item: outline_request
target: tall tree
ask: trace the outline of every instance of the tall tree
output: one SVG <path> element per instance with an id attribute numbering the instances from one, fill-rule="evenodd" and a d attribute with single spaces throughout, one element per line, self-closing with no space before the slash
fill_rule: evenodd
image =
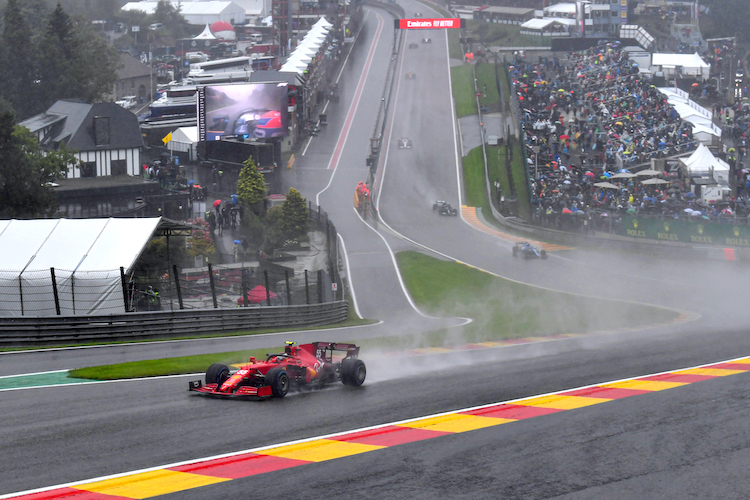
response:
<path id="1" fill-rule="evenodd" d="M 46 29 L 41 41 L 39 62 L 40 88 L 41 99 L 45 108 L 59 99 L 71 98 L 80 99 L 86 102 L 95 102 L 102 99 L 111 92 L 116 78 L 116 71 L 119 60 L 115 50 L 93 31 L 90 24 L 82 21 L 75 23 L 59 4 L 49 17 Z"/>
<path id="2" fill-rule="evenodd" d="M 281 232 L 285 235 L 287 239 L 298 241 L 306 237 L 309 226 L 309 216 L 305 198 L 301 196 L 300 192 L 293 188 L 290 188 L 286 199 L 282 205 L 282 213 L 279 222 Z"/>
<path id="3" fill-rule="evenodd" d="M 265 199 L 266 193 L 265 180 L 263 176 L 258 170 L 255 162 L 251 156 L 243 162 L 243 167 L 240 172 L 237 184 L 237 192 L 239 200 L 244 203 L 252 209 L 255 214 L 259 213 L 261 209 L 261 205 Z"/>
<path id="4" fill-rule="evenodd" d="M 12 111 L 0 108 L 0 218 L 28 218 L 52 215 L 58 206 L 55 195 L 49 183 L 65 176 L 69 166 L 78 163 L 75 158 L 64 146 L 58 151 L 43 152 L 36 138 L 27 128 L 15 125 L 15 118 Z"/>
<path id="5" fill-rule="evenodd" d="M 173 6 L 172 3 L 166 0 L 159 0 L 153 16 L 154 20 L 163 24 L 171 35 L 175 38 L 183 38 L 188 34 L 190 27 L 187 21 L 181 13 L 180 9 Z"/>
<path id="6" fill-rule="evenodd" d="M 36 91 L 36 51 L 32 41 L 30 28 L 20 8 L 17 0 L 8 0 L 4 12 L 2 38 L 2 51 L 0 51 L 0 58 L 4 68 L 13 69 L 0 73 L 0 93 L 11 105 L 19 118 L 24 119 L 35 113 L 38 107 Z"/>

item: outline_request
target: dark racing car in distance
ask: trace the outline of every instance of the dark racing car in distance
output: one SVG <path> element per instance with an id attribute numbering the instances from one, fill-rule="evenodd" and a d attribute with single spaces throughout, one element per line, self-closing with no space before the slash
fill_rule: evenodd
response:
<path id="1" fill-rule="evenodd" d="M 399 150 L 400 149 L 412 149 L 413 145 L 412 140 L 406 137 L 403 137 L 397 140 Z"/>
<path id="2" fill-rule="evenodd" d="M 412 42 L 413 43 L 409 43 L 408 48 L 411 49 L 416 49 L 420 46 L 416 43 Z"/>
<path id="3" fill-rule="evenodd" d="M 322 388 L 328 384 L 339 381 L 348 386 L 361 386 L 366 376 L 365 363 L 358 358 L 360 348 L 353 344 L 317 342 L 297 346 L 294 342 L 288 342 L 284 352 L 276 354 L 268 354 L 265 361 L 258 361 L 251 356 L 248 363 L 233 372 L 224 364 L 212 364 L 206 372 L 205 385 L 199 380 L 190 381 L 188 390 L 209 396 L 233 398 L 283 398 L 293 386 L 297 388 Z"/>
<path id="4" fill-rule="evenodd" d="M 437 200 L 433 205 L 433 211 L 437 211 L 439 215 L 457 216 L 457 209 L 453 208 L 450 204 L 442 200 Z"/>
<path id="5" fill-rule="evenodd" d="M 512 253 L 515 258 L 520 255 L 525 259 L 529 259 L 536 258 L 547 259 L 547 254 L 544 249 L 538 249 L 527 242 L 517 242 L 512 249 Z"/>

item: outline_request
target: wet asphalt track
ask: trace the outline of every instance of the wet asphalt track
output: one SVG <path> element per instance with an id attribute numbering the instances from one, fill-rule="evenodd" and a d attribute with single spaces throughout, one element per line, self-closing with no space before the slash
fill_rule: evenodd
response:
<path id="1" fill-rule="evenodd" d="M 458 205 L 459 196 L 449 96 L 445 39 L 433 33 L 431 46 L 404 52 L 404 68 L 417 72 L 417 81 L 400 80 L 390 145 L 402 134 L 413 138 L 415 149 L 389 151 L 379 206 L 385 222 L 395 231 L 462 261 L 526 282 L 598 296 L 649 302 L 701 313 L 695 322 L 646 330 L 470 353 L 395 360 L 379 353 L 362 353 L 369 367 L 368 381 L 359 391 L 341 387 L 260 403 L 209 400 L 184 393 L 188 377 L 6 392 L 0 393 L 0 494 L 193 459 L 468 407 L 748 355 L 747 269 L 738 263 L 684 261 L 652 256 L 602 254 L 583 250 L 554 253 L 547 262 L 513 260 L 509 244 L 478 232 L 458 218 L 440 218 L 430 210 L 435 198 Z M 746 498 L 748 446 L 747 374 L 739 374 L 571 411 L 291 469 L 165 496 L 174 498 L 397 498 Z M 330 214 L 346 243 L 359 304 L 364 316 L 384 319 L 384 324 L 347 331 L 299 334 L 298 340 L 349 338 L 428 328 L 437 323 L 416 314 L 402 296 L 385 243 L 353 213 L 350 193 L 366 173 L 363 159 L 368 146 L 386 62 L 390 50 L 391 20 L 383 11 L 369 12 L 364 37 L 374 37 L 381 16 L 384 26 L 339 165 L 330 187 L 320 195 L 321 204 Z M 130 360 L 264 346 L 264 339 L 230 339 L 208 341 L 0 356 L 0 375 Z M 367 60 L 370 43 L 360 43 L 342 75 L 342 99 L 328 111 L 329 129 L 317 137 L 286 179 L 311 200 L 330 182 L 328 163 Z M 380 225 L 379 229 L 394 251 L 414 247 Z"/>

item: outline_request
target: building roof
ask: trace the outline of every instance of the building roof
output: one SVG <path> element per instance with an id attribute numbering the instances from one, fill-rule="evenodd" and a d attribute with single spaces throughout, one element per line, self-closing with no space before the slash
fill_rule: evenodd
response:
<path id="1" fill-rule="evenodd" d="M 527 21 L 521 24 L 520 27 L 526 29 L 534 29 L 541 30 L 550 26 L 554 24 L 562 25 L 571 26 L 575 24 L 575 19 L 565 19 L 547 18 L 543 19 L 535 18 Z"/>
<path id="2" fill-rule="evenodd" d="M 117 76 L 120 80 L 125 79 L 142 77 L 146 76 L 150 76 L 151 72 L 150 67 L 142 63 L 137 59 L 126 53 L 120 53 L 120 59 L 122 66 L 117 71 Z"/>
<path id="3" fill-rule="evenodd" d="M 535 9 L 531 8 L 512 7 L 494 6 L 490 6 L 481 8 L 481 10 L 477 9 L 477 11 L 483 12 L 487 12 L 503 14 L 518 15 L 522 15 L 533 14 Z"/>
<path id="4" fill-rule="evenodd" d="M 40 142 L 44 148 L 56 149 L 62 141 L 71 149 L 81 151 L 139 148 L 143 146 L 143 141 L 136 115 L 113 102 L 92 104 L 71 100 L 59 100 L 45 112 L 19 123 L 34 133 L 50 128 Z M 97 144 L 97 132 L 99 136 L 99 144 Z"/>
<path id="5" fill-rule="evenodd" d="M 245 12 L 243 8 L 231 1 L 220 1 L 216 0 L 204 1 L 185 1 L 171 0 L 170 2 L 174 8 L 180 8 L 180 12 L 183 16 L 192 15 L 214 15 L 229 11 Z M 133 1 L 127 3 L 120 9 L 126 11 L 142 11 L 150 15 L 155 13 L 159 1 Z"/>
<path id="6" fill-rule="evenodd" d="M 552 5 L 544 9 L 545 14 L 548 13 L 559 13 L 576 14 L 576 3 L 557 3 L 559 4 Z"/>
<path id="7" fill-rule="evenodd" d="M 652 57 L 652 66 L 660 66 L 668 68 L 672 68 L 677 66 L 681 66 L 687 68 L 708 68 L 711 66 L 703 60 L 697 53 L 692 54 L 670 53 L 672 54 L 662 53 L 654 53 Z"/>

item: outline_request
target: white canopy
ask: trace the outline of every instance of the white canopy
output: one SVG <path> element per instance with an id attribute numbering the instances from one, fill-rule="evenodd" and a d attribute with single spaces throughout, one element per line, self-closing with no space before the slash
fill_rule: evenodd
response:
<path id="1" fill-rule="evenodd" d="M 310 63 L 312 61 L 312 57 L 299 53 L 294 53 L 287 61 L 285 64 L 291 64 L 296 67 L 307 67 Z"/>
<path id="2" fill-rule="evenodd" d="M 310 41 L 320 43 L 325 39 L 327 35 L 325 33 L 315 32 L 310 32 L 303 38 L 303 42 L 308 41 Z"/>
<path id="3" fill-rule="evenodd" d="M 64 219 L 6 220 L 0 221 L 0 310 L 0 316 L 45 316 L 56 315 L 51 268 L 53 268 L 61 312 L 65 315 L 90 315 L 121 314 L 125 312 L 120 267 L 129 272 L 160 223 L 161 218 L 110 218 L 106 219 Z"/>
<path id="4" fill-rule="evenodd" d="M 308 45 L 299 44 L 292 53 L 290 57 L 294 57 L 296 53 L 312 57 L 316 55 L 319 49 Z"/>
<path id="5" fill-rule="evenodd" d="M 679 114 L 682 119 L 693 124 L 693 136 L 699 141 L 704 144 L 712 144 L 715 138 L 721 138 L 721 129 L 714 124 L 712 120 L 712 111 L 700 105 L 689 97 L 688 93 L 676 87 L 667 87 L 663 88 L 658 88 L 659 92 L 666 96 L 669 103 Z"/>
<path id="6" fill-rule="evenodd" d="M 321 26 L 325 28 L 330 28 L 334 25 L 325 19 L 325 17 L 322 17 L 313 25 L 314 27 Z"/>
<path id="7" fill-rule="evenodd" d="M 701 143 L 689 158 L 680 160 L 688 169 L 690 176 L 708 176 L 713 175 L 714 179 L 721 185 L 725 186 L 729 184 L 729 174 L 730 168 L 728 164 L 722 160 L 715 157 L 707 147 Z"/>
<path id="8" fill-rule="evenodd" d="M 194 38 L 196 40 L 215 40 L 217 39 L 212 32 L 209 25 L 207 23 L 204 29 L 199 35 Z"/>
<path id="9" fill-rule="evenodd" d="M 190 127 L 181 127 L 172 132 L 171 140 L 169 144 L 170 151 L 184 152 L 188 154 L 190 160 L 193 161 L 197 160 L 197 150 L 196 146 L 199 142 L 198 126 L 192 126 Z"/>
<path id="10" fill-rule="evenodd" d="M 280 68 L 279 72 L 287 72 L 291 73 L 302 74 L 306 71 L 306 67 L 302 68 L 297 67 L 290 63 L 286 63 Z"/>
<path id="11" fill-rule="evenodd" d="M 652 54 L 652 63 L 651 68 L 652 72 L 662 70 L 668 76 L 674 75 L 679 67 L 680 74 L 687 76 L 694 76 L 704 80 L 708 79 L 710 71 L 710 65 L 703 60 L 697 53 L 693 54 L 686 54 L 676 53 L 672 54 L 658 53 Z"/>

